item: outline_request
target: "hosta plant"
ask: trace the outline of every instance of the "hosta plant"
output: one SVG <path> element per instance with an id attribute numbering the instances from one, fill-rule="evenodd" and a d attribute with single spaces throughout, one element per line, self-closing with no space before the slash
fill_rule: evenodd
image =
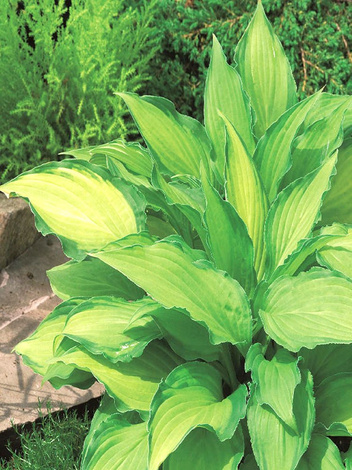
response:
<path id="1" fill-rule="evenodd" d="M 83 470 L 235 470 L 352 469 L 352 452 L 338 443 L 352 435 L 352 131 L 351 98 L 319 92 L 298 103 L 295 85 L 285 54 L 259 3 L 252 21 L 236 49 L 236 68 L 229 66 L 215 37 L 205 92 L 205 125 L 177 112 L 171 102 L 161 98 L 121 93 L 146 143 L 146 147 L 117 141 L 98 147 L 72 151 L 66 161 L 44 164 L 0 187 L 3 192 L 28 199 L 42 234 L 56 233 L 70 261 L 48 272 L 54 292 L 63 300 L 30 337 L 15 347 L 23 361 L 57 388 L 67 384 L 86 389 L 97 379 L 107 391 L 95 416 L 83 450 Z"/>

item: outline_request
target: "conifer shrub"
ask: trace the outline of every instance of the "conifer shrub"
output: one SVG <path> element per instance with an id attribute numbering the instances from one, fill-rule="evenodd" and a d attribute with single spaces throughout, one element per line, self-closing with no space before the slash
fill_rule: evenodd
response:
<path id="1" fill-rule="evenodd" d="M 153 68 L 153 81 L 148 84 L 148 92 L 169 98 L 181 112 L 191 115 L 199 120 L 203 120 L 202 111 L 204 87 L 212 34 L 216 34 L 230 62 L 234 64 L 234 46 L 240 38 L 248 24 L 256 6 L 256 0 L 161 0 L 158 23 L 162 38 L 160 53 L 155 56 L 151 64 Z M 324 86 L 326 91 L 337 94 L 352 93 L 351 69 L 352 65 L 352 3 L 348 1 L 325 0 L 321 1 L 311 0 L 263 0 L 263 4 L 269 18 L 285 49 L 298 87 L 298 96 L 302 99 Z"/>
<path id="2" fill-rule="evenodd" d="M 136 132 L 132 122 L 126 119 L 127 109 L 112 95 L 116 91 L 137 92 L 149 77 L 148 64 L 157 47 L 156 29 L 151 26 L 156 10 L 157 1 L 89 0 L 68 2 L 64 0 L 24 0 L 20 2 L 7 0 L 0 3 L 0 180 L 4 181 L 24 170 L 53 157 L 65 149 L 104 142 Z"/>

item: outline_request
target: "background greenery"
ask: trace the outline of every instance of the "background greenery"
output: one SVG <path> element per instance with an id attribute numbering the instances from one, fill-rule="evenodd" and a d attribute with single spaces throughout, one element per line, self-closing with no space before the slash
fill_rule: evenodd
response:
<path id="1" fill-rule="evenodd" d="M 0 3 L 0 177 L 3 181 L 28 168 L 37 165 L 40 161 L 55 158 L 58 152 L 74 147 L 80 147 L 109 141 L 118 136 L 124 137 L 134 129 L 126 118 L 127 110 L 113 93 L 117 90 L 139 91 L 143 83 L 150 78 L 148 63 L 157 50 L 158 42 L 155 28 L 150 26 L 156 8 L 157 0 L 142 1 L 108 0 L 45 0 L 5 0 Z"/>
<path id="2" fill-rule="evenodd" d="M 229 61 L 232 65 L 235 47 L 248 24 L 256 5 L 256 0 L 161 0 L 158 20 L 161 36 L 160 53 L 152 60 L 152 73 L 154 78 L 147 86 L 147 92 L 167 97 L 177 104 L 178 109 L 197 118 L 202 119 L 202 100 L 206 71 L 208 65 L 213 33 L 217 36 Z M 352 55 L 350 49 L 352 45 L 352 2 L 331 0 L 261 0 L 267 15 L 282 43 L 291 65 L 298 88 L 299 97 L 303 98 L 326 85 L 325 91 L 339 94 L 352 92 Z"/>
<path id="3" fill-rule="evenodd" d="M 127 109 L 120 99 L 114 96 L 114 91 L 131 91 L 163 96 L 175 102 L 178 110 L 202 120 L 202 101 L 204 82 L 213 32 L 217 35 L 231 64 L 235 46 L 247 25 L 256 5 L 255 0 L 24 0 L 3 0 L 0 5 L 0 181 L 6 181 L 17 174 L 46 160 L 55 159 L 59 151 L 107 142 L 119 137 L 133 137 L 136 133 L 135 127 L 127 117 Z M 292 67 L 301 98 L 326 85 L 325 90 L 336 93 L 351 93 L 352 41 L 352 1 L 331 0 L 263 0 L 264 7 L 281 40 Z"/>

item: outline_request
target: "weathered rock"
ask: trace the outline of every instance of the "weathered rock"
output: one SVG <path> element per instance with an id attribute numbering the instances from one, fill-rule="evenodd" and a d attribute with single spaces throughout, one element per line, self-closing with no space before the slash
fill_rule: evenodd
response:
<path id="1" fill-rule="evenodd" d="M 34 217 L 27 203 L 23 200 L 19 198 L 12 198 L 8 199 L 4 194 L 0 193 L 0 269 L 4 268 L 34 243 L 35 240 L 40 236 L 35 227 L 34 222 Z"/>
<path id="2" fill-rule="evenodd" d="M 54 266 L 64 263 L 67 259 L 63 253 L 59 240 L 53 236 L 41 237 L 37 242 L 5 269 L 0 272 L 0 433 L 10 428 L 12 420 L 15 424 L 21 424 L 35 420 L 38 416 L 38 400 L 43 404 L 43 412 L 48 401 L 53 411 L 63 407 L 68 408 L 98 396 L 102 393 L 103 387 L 98 383 L 88 390 L 81 390 L 71 387 L 65 387 L 56 391 L 49 383 L 41 384 L 42 377 L 33 373 L 12 350 L 18 342 L 27 337 L 35 330 L 41 320 L 45 318 L 61 300 L 52 293 L 45 271 Z"/>

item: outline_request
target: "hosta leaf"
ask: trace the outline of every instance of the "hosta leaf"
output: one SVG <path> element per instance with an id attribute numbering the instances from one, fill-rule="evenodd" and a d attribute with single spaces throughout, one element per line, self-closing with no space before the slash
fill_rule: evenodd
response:
<path id="1" fill-rule="evenodd" d="M 180 364 L 181 360 L 166 346 L 163 343 L 155 342 L 149 345 L 145 350 L 142 356 L 134 359 L 128 363 L 119 362 L 113 363 L 102 356 L 94 355 L 85 350 L 82 346 L 77 346 L 72 348 L 65 353 L 52 359 L 51 363 L 55 364 L 57 362 L 75 366 L 76 368 L 90 372 L 94 375 L 96 379 L 104 385 L 108 394 L 114 399 L 118 410 L 123 412 L 130 410 L 148 411 L 152 398 L 155 393 L 162 378 L 167 376 L 171 370 Z"/>
<path id="2" fill-rule="evenodd" d="M 263 272 L 265 260 L 263 232 L 263 228 L 268 208 L 268 203 L 264 188 L 254 163 L 237 132 L 230 122 L 223 116 L 228 136 L 227 143 L 226 182 L 226 199 L 233 205 L 241 219 L 245 222 L 250 236 L 253 242 L 255 258 L 255 267 L 259 280 Z"/>
<path id="3" fill-rule="evenodd" d="M 317 423 L 321 423 L 327 428 L 336 423 L 343 425 L 347 429 L 346 435 L 352 434 L 352 372 L 347 373 L 342 373 L 331 376 L 322 381 L 316 391 L 316 403 Z M 327 435 L 336 435 L 334 432 L 327 431 Z M 344 435 L 339 433 L 338 435 Z"/>
<path id="4" fill-rule="evenodd" d="M 322 229 L 322 233 L 332 235 L 341 235 L 340 237 L 334 238 L 326 244 L 319 250 L 317 258 L 320 264 L 327 267 L 332 270 L 336 270 L 342 273 L 347 277 L 352 278 L 352 226 L 343 226 L 339 224 L 335 224 L 330 227 L 325 227 Z"/>
<path id="5" fill-rule="evenodd" d="M 298 244 L 297 249 L 290 254 L 282 265 L 278 266 L 278 267 L 270 278 L 270 283 L 282 275 L 294 275 L 309 258 L 311 256 L 327 245 L 331 242 L 344 236 L 344 235 L 340 233 L 330 234 L 323 231 L 320 234 L 311 238 L 301 240 Z"/>
<path id="6" fill-rule="evenodd" d="M 246 371 L 251 370 L 253 382 L 256 384 L 256 397 L 259 405 L 269 405 L 278 416 L 283 421 L 295 431 L 297 431 L 295 419 L 293 412 L 293 401 L 295 389 L 301 380 L 301 375 L 297 364 L 298 360 L 287 351 L 283 349 L 279 349 L 270 361 L 266 360 L 262 352 L 262 346 L 257 343 L 251 347 L 246 357 Z"/>
<path id="7" fill-rule="evenodd" d="M 276 197 L 278 188 L 282 178 L 291 165 L 291 149 L 293 141 L 297 134 L 301 125 L 310 109 L 312 109 L 317 100 L 320 95 L 320 91 L 312 96 L 298 103 L 288 110 L 273 123 L 268 129 L 262 138 L 258 142 L 253 158 L 260 174 L 270 202 Z"/>
<path id="8" fill-rule="evenodd" d="M 176 206 L 188 220 L 193 228 L 196 229 L 201 239 L 205 242 L 205 232 L 202 221 L 202 216 L 204 212 L 205 202 L 203 194 L 200 188 L 191 188 L 186 185 L 175 182 L 167 183 L 155 166 L 153 173 L 153 182 L 154 186 L 162 191 L 168 204 Z"/>
<path id="9" fill-rule="evenodd" d="M 121 361 L 128 362 L 133 358 L 141 355 L 146 347 L 152 340 L 160 338 L 161 334 L 159 329 L 153 321 L 146 319 L 142 319 L 129 330 L 128 334 L 123 333 L 131 319 L 138 310 L 151 304 L 155 310 L 160 306 L 147 297 L 135 302 L 127 301 L 110 297 L 96 297 L 82 303 L 70 312 L 61 334 L 80 344 L 88 351 L 93 354 L 101 355 L 113 362 Z"/>
<path id="10" fill-rule="evenodd" d="M 326 345 L 318 346 L 311 350 L 310 349 L 302 348 L 298 354 L 304 358 L 304 365 L 312 372 L 315 388 L 326 378 L 339 373 L 346 372 L 352 373 L 352 344 L 330 344 Z"/>
<path id="11" fill-rule="evenodd" d="M 147 150 L 142 147 L 137 143 L 126 143 L 121 138 L 108 143 L 98 146 L 79 149 L 74 149 L 61 153 L 65 155 L 70 155 L 76 158 L 90 161 L 91 160 L 100 156 L 107 157 L 122 163 L 127 169 L 139 175 L 150 177 L 152 169 L 152 161 L 151 156 Z"/>
<path id="12" fill-rule="evenodd" d="M 242 385 L 228 397 L 224 398 L 222 392 L 222 379 L 220 373 L 207 363 L 194 362 L 185 364 L 177 368 L 161 383 L 152 403 L 150 419 L 148 427 L 150 434 L 150 449 L 149 470 L 157 470 L 161 464 L 179 445 L 188 434 L 195 428 L 200 426 L 215 432 L 220 441 L 225 441 L 233 436 L 240 420 L 245 416 L 247 391 L 246 385 Z"/>
<path id="13" fill-rule="evenodd" d="M 163 465 L 163 470 L 233 470 L 237 469 L 243 455 L 243 438 L 240 427 L 238 427 L 234 437 L 221 443 L 215 434 L 206 429 L 198 428 L 194 429 L 179 446 L 175 452 L 173 452 Z"/>
<path id="14" fill-rule="evenodd" d="M 95 258 L 87 257 L 84 261 L 78 262 L 72 260 L 62 265 L 53 268 L 47 271 L 51 286 L 55 294 L 62 299 L 65 300 L 75 296 L 90 297 L 108 295 L 125 298 L 127 300 L 136 300 L 144 296 L 144 291 L 136 286 L 122 274 L 99 260 Z"/>
<path id="15" fill-rule="evenodd" d="M 160 329 L 162 335 L 168 342 L 173 350 L 180 356 L 187 360 L 201 359 L 208 362 L 218 360 L 221 352 L 221 347 L 210 343 L 208 330 L 198 323 L 194 322 L 190 317 L 180 310 L 172 309 L 166 309 L 159 306 L 159 308 L 152 308 L 152 305 L 147 305 L 138 310 L 136 314 L 131 320 L 130 326 L 124 332 L 129 334 L 129 328 L 135 329 L 135 322 L 138 322 L 140 318 L 148 317 L 152 317 Z M 149 323 L 150 327 L 154 329 L 153 323 Z M 144 325 L 143 330 L 149 327 Z"/>
<path id="16" fill-rule="evenodd" d="M 322 215 L 322 224 L 327 225 L 336 222 L 352 224 L 352 213 L 351 209 L 352 201 L 352 182 L 349 176 L 352 171 L 352 139 L 347 139 L 339 150 L 337 166 L 336 165 L 337 174 L 332 178 L 330 191 L 327 194 L 321 209 Z"/>
<path id="17" fill-rule="evenodd" d="M 271 207 L 268 214 L 265 227 L 267 255 L 268 259 L 267 273 L 270 274 L 279 266 L 284 263 L 285 259 L 297 248 L 299 241 L 307 237 L 310 233 L 320 214 L 319 212 L 323 195 L 329 188 L 330 182 L 330 178 L 334 170 L 337 156 L 336 153 L 315 171 L 310 173 L 305 177 L 295 181 L 281 192 Z"/>
<path id="18" fill-rule="evenodd" d="M 225 130 L 223 121 L 219 115 L 218 110 L 222 112 L 236 128 L 240 136 L 244 142 L 250 154 L 254 152 L 255 142 L 252 134 L 251 125 L 251 111 L 248 98 L 244 92 L 239 74 L 234 68 L 227 64 L 226 58 L 220 44 L 215 36 L 213 36 L 213 42 L 212 55 L 207 75 L 204 99 L 204 112 L 205 126 L 208 134 L 213 144 L 216 157 L 216 163 L 217 171 L 220 176 L 220 182 L 224 177 L 225 155 Z"/>
<path id="19" fill-rule="evenodd" d="M 304 455 L 296 468 L 298 470 L 345 470 L 339 451 L 335 444 L 328 438 L 319 434 L 313 434 L 308 449 Z"/>
<path id="20" fill-rule="evenodd" d="M 16 353 L 21 355 L 23 362 L 34 370 L 34 372 L 44 375 L 48 367 L 47 361 L 53 357 L 53 345 L 55 337 L 63 330 L 68 314 L 85 299 L 71 299 L 62 303 L 53 310 L 40 324 L 33 334 L 18 344 L 15 348 Z"/>
<path id="21" fill-rule="evenodd" d="M 254 258 L 253 245 L 248 233 L 246 226 L 232 205 L 227 201 L 223 200 L 219 194 L 212 186 L 205 175 L 202 179 L 202 184 L 206 200 L 206 206 L 204 215 L 208 236 L 208 242 L 212 258 L 217 268 L 225 271 L 240 283 L 248 294 L 255 285 L 256 281 L 256 277 L 253 264 Z"/>
<path id="22" fill-rule="evenodd" d="M 351 314 L 352 302 L 352 281 L 337 273 L 317 268 L 307 272 L 302 272 L 296 277 L 283 276 L 277 279 L 268 289 L 259 313 L 265 330 L 269 336 L 279 344 L 292 351 L 298 351 L 302 346 L 311 349 L 320 344 L 339 343 L 352 343 L 352 318 Z"/>
<path id="23" fill-rule="evenodd" d="M 235 58 L 245 91 L 249 94 L 251 104 L 254 109 L 257 120 L 254 127 L 255 134 L 259 138 L 265 133 L 266 129 L 288 109 L 297 102 L 296 89 L 290 66 L 280 42 L 274 32 L 265 14 L 261 1 L 259 1 L 256 11 L 248 27 L 237 46 Z"/>
<path id="24" fill-rule="evenodd" d="M 346 109 L 350 103 L 346 103 L 341 106 L 330 115 L 314 123 L 300 136 L 293 142 L 294 148 L 291 156 L 292 162 L 292 166 L 289 171 L 285 176 L 283 182 L 283 186 L 286 186 L 294 180 L 304 176 L 308 173 L 314 170 L 334 151 L 341 146 L 343 139 L 343 120 Z"/>
<path id="25" fill-rule="evenodd" d="M 129 93 L 119 93 L 119 96 L 123 98 L 129 109 L 141 133 L 151 152 L 158 162 L 162 169 L 169 174 L 189 174 L 198 177 L 199 175 L 200 161 L 206 162 L 210 161 L 211 145 L 204 128 L 199 122 L 192 118 L 179 114 L 175 109 L 173 104 L 169 101 L 163 98 L 149 96 L 139 97 L 135 94 Z"/>
<path id="26" fill-rule="evenodd" d="M 352 470 L 352 440 L 351 442 L 348 450 L 344 455 L 344 461 L 346 468 L 346 470 Z"/>
<path id="27" fill-rule="evenodd" d="M 29 200 L 36 217 L 37 227 L 43 234 L 54 233 L 59 237 L 68 256 L 81 259 L 86 255 L 81 252 L 101 248 L 110 242 L 139 231 L 144 228 L 145 220 L 144 210 L 145 204 L 137 191 L 119 180 L 113 180 L 110 174 L 102 168 L 83 161 L 65 160 L 65 161 L 44 164 L 28 172 L 1 186 L 1 190 L 7 194 L 14 193 Z"/>
<path id="28" fill-rule="evenodd" d="M 311 109 L 306 118 L 304 122 L 304 130 L 315 122 L 324 118 L 328 116 L 332 113 L 338 108 L 348 102 L 350 103 L 350 108 L 346 112 L 344 122 L 344 134 L 349 135 L 351 131 L 352 123 L 352 106 L 351 97 L 347 95 L 336 95 L 328 93 L 322 93 L 315 107 Z"/>
<path id="29" fill-rule="evenodd" d="M 82 470 L 147 470 L 148 442 L 148 435 L 146 423 L 132 424 L 122 415 L 115 415 L 109 417 L 98 426 L 88 446 L 81 466 Z"/>
<path id="30" fill-rule="evenodd" d="M 258 401 L 256 392 L 253 393 L 249 402 L 247 414 L 248 424 L 252 446 L 256 460 L 261 470 L 294 470 L 296 467 L 302 455 L 307 449 L 314 423 L 314 412 L 313 383 L 309 372 L 302 371 L 302 381 L 296 388 L 293 408 L 297 425 L 298 433 L 293 432 L 291 428 L 284 424 L 271 409 L 266 405 L 260 405 Z"/>
<path id="31" fill-rule="evenodd" d="M 188 311 L 192 319 L 206 326 L 209 330 L 211 342 L 218 344 L 222 342 L 230 342 L 234 344 L 243 343 L 244 348 L 251 340 L 251 314 L 248 300 L 243 290 L 237 282 L 229 277 L 226 273 L 216 270 L 210 263 L 200 259 L 198 252 L 189 249 L 180 237 L 169 237 L 150 246 L 132 246 L 122 249 L 116 244 L 111 244 L 103 251 L 92 254 L 120 271 L 166 308 L 182 308 Z"/>

